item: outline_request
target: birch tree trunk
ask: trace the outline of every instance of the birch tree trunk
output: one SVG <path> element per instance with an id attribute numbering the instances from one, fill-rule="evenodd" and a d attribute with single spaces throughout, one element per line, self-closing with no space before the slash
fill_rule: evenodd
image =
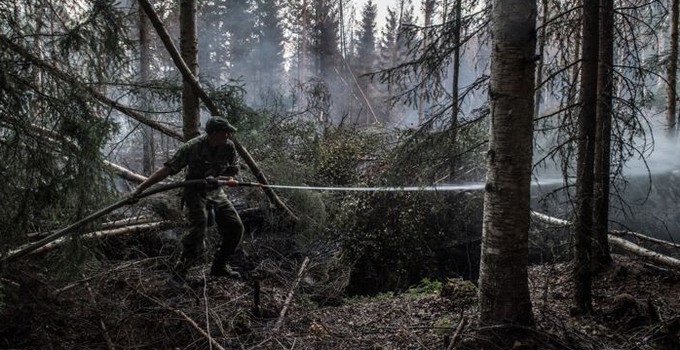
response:
<path id="1" fill-rule="evenodd" d="M 528 260 L 528 233 L 530 218 L 530 187 L 532 163 L 535 61 L 533 60 L 536 44 L 536 0 L 494 0 L 492 8 L 492 48 L 490 90 L 491 121 L 487 159 L 487 173 L 484 209 L 479 289 L 480 323 L 484 326 L 504 325 L 508 324 L 527 326 L 533 325 L 532 307 L 529 295 L 527 266 Z M 517 332 L 508 331 L 504 340 L 512 343 L 512 338 Z"/>
<path id="2" fill-rule="evenodd" d="M 612 262 L 609 245 L 608 236 L 610 177 L 611 140 L 612 106 L 613 55 L 614 51 L 613 42 L 613 23 L 614 9 L 613 0 L 600 0 L 600 13 L 598 77 L 597 85 L 596 138 L 594 173 L 595 178 L 594 189 L 593 228 L 594 232 L 593 263 L 596 271 L 602 267 Z"/>
<path id="3" fill-rule="evenodd" d="M 180 0 L 180 50 L 182 58 L 194 76 L 198 77 L 197 40 L 197 29 L 196 25 L 197 5 L 196 0 Z M 189 140 L 199 135 L 200 114 L 198 94 L 190 83 L 184 80 L 182 97 L 183 107 L 183 135 L 185 140 Z"/>
<path id="4" fill-rule="evenodd" d="M 574 311 L 578 314 L 587 314 L 592 313 L 592 273 L 591 250 L 593 235 L 594 152 L 596 120 L 598 52 L 599 2 L 588 0 L 583 2 L 583 24 L 582 28 L 583 46 L 580 87 L 581 97 L 581 108 L 578 119 L 579 129 L 578 138 L 577 177 L 577 204 L 574 227 L 575 235 L 575 259 L 573 275 L 575 283 L 574 304 Z"/>

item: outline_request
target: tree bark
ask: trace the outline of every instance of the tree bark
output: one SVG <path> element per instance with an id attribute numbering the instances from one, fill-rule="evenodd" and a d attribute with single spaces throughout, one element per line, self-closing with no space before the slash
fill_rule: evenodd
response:
<path id="1" fill-rule="evenodd" d="M 198 77 L 198 71 L 197 28 L 196 24 L 197 8 L 196 0 L 180 0 L 180 13 L 179 17 L 180 27 L 180 50 L 182 59 L 191 73 L 194 77 Z M 183 80 L 182 106 L 183 126 L 183 134 L 185 140 L 189 140 L 199 135 L 200 116 L 199 99 L 198 94 L 190 82 Z"/>
<path id="2" fill-rule="evenodd" d="M 459 83 L 460 67 L 461 23 L 462 0 L 455 0 L 454 9 L 454 18 L 456 25 L 454 33 L 454 48 L 452 65 L 453 65 L 451 94 L 452 108 L 450 126 L 449 124 L 451 158 L 449 161 L 449 179 L 453 182 L 457 165 L 456 148 L 458 133 L 459 97 Z"/>
<path id="3" fill-rule="evenodd" d="M 670 48 L 667 73 L 667 79 L 668 83 L 667 92 L 668 90 L 667 97 L 668 104 L 666 118 L 667 129 L 669 134 L 673 137 L 677 136 L 677 123 L 678 119 L 677 112 L 677 77 L 678 55 L 678 28 L 680 12 L 680 5 L 678 0 L 669 0 L 669 7 L 671 12 L 670 31 Z"/>
<path id="4" fill-rule="evenodd" d="M 527 267 L 528 259 L 528 236 L 530 208 L 529 204 L 532 163 L 533 135 L 533 90 L 535 71 L 534 57 L 535 49 L 536 0 L 494 0 L 492 8 L 492 44 L 490 88 L 491 124 L 489 136 L 489 150 L 487 156 L 487 171 L 482 240 L 482 251 L 479 282 L 479 293 L 480 325 L 493 326 L 509 324 L 527 326 L 533 325 L 532 305 L 529 296 Z M 505 340 L 512 342 L 513 333 L 509 331 Z"/>
<path id="5" fill-rule="evenodd" d="M 593 229 L 594 243 L 592 256 L 594 271 L 598 271 L 604 266 L 612 262 L 609 245 L 608 238 L 610 179 L 612 107 L 614 50 L 613 41 L 613 25 L 614 9 L 613 0 L 600 0 L 599 52 L 597 88 L 596 127 L 594 165 Z"/>
<path id="6" fill-rule="evenodd" d="M 138 8 L 139 22 L 139 48 L 140 82 L 143 84 L 148 82 L 150 77 L 150 60 L 151 56 L 149 44 L 150 44 L 149 22 L 147 17 L 142 8 Z M 150 175 L 155 169 L 155 147 L 153 129 L 144 125 L 141 129 L 142 142 L 143 146 L 142 169 L 143 174 Z M 148 94 L 145 88 L 140 97 L 142 110 L 148 110 Z"/>
<path id="7" fill-rule="evenodd" d="M 593 235 L 593 199 L 594 177 L 594 154 L 596 119 L 597 85 L 599 18 L 599 1 L 587 0 L 583 3 L 583 21 L 582 28 L 583 46 L 580 85 L 581 101 L 581 108 L 578 119 L 579 130 L 578 135 L 577 182 L 577 204 L 574 228 L 575 234 L 575 260 L 573 273 L 575 282 L 574 301 L 574 311 L 578 314 L 592 314 L 592 272 L 591 251 Z"/>

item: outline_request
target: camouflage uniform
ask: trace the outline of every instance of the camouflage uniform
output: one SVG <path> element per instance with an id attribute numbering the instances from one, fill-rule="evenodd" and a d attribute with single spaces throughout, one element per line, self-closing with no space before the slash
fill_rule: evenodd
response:
<path id="1" fill-rule="evenodd" d="M 198 187 L 185 187 L 183 195 L 190 224 L 188 233 L 183 239 L 183 249 L 182 256 L 178 265 L 177 272 L 182 274 L 204 256 L 204 243 L 208 222 L 208 210 L 214 210 L 216 223 L 222 239 L 221 246 L 217 249 L 213 263 L 213 269 L 217 266 L 227 266 L 228 259 L 235 251 L 242 239 L 244 229 L 241 219 L 221 187 L 214 189 Z M 192 139 L 183 145 L 165 165 L 175 174 L 187 165 L 186 180 L 203 179 L 207 177 L 230 176 L 235 176 L 239 169 L 235 165 L 236 154 L 233 142 L 229 140 L 225 143 L 215 147 L 210 147 L 207 134 Z"/>

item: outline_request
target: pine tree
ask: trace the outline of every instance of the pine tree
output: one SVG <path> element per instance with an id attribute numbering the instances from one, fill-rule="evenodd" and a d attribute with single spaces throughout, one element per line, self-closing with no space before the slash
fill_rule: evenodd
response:
<path id="1" fill-rule="evenodd" d="M 334 79 L 339 57 L 339 47 L 338 43 L 339 37 L 339 29 L 338 10 L 332 0 L 313 0 L 313 14 L 310 20 L 311 24 L 310 45 L 309 44 L 310 54 L 314 62 L 313 67 L 313 71 L 316 75 L 330 84 Z"/>
<path id="2" fill-rule="evenodd" d="M 377 6 L 370 0 L 364 6 L 362 13 L 360 27 L 356 34 L 358 39 L 357 46 L 356 59 L 353 65 L 352 77 L 356 84 L 363 106 L 358 120 L 365 120 L 369 123 L 376 118 L 373 107 L 371 103 L 375 94 L 372 85 L 371 78 L 364 75 L 373 71 L 376 63 L 376 41 L 375 32 L 377 12 Z"/>
<path id="3" fill-rule="evenodd" d="M 254 84 L 254 88 L 260 91 L 275 89 L 281 84 L 283 71 L 285 39 L 281 15 L 281 5 L 279 0 L 256 0 L 257 9 L 254 16 L 255 20 L 256 28 L 254 35 L 254 45 L 252 53 L 252 61 L 254 65 L 252 80 Z"/>
<path id="4" fill-rule="evenodd" d="M 411 40 L 403 31 L 404 26 L 412 25 L 414 21 L 413 11 L 413 6 L 410 0 L 402 0 L 397 8 L 387 8 L 388 13 L 385 21 L 385 25 L 382 31 L 377 56 L 377 68 L 382 71 L 392 69 L 410 60 L 410 54 Z M 380 108 L 381 121 L 386 122 L 397 121 L 403 118 L 394 115 L 401 115 L 402 108 L 394 108 L 395 105 L 404 106 L 396 100 L 398 94 L 406 88 L 399 77 L 391 75 L 380 75 L 380 84 L 379 88 L 381 95 L 382 108 Z"/>

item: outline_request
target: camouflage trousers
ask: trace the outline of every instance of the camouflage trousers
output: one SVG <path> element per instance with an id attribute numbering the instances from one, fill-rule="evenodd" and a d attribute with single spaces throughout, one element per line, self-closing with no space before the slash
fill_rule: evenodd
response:
<path id="1" fill-rule="evenodd" d="M 225 264 L 230 256 L 235 252 L 242 239 L 244 232 L 244 226 L 237 212 L 222 188 L 208 192 L 189 189 L 184 192 L 184 197 L 189 223 L 188 233 L 182 238 L 183 248 L 180 264 L 184 271 L 203 258 L 205 253 L 204 243 L 208 225 L 208 210 L 213 210 L 218 232 L 221 236 L 221 244 L 216 251 L 214 264 Z"/>

